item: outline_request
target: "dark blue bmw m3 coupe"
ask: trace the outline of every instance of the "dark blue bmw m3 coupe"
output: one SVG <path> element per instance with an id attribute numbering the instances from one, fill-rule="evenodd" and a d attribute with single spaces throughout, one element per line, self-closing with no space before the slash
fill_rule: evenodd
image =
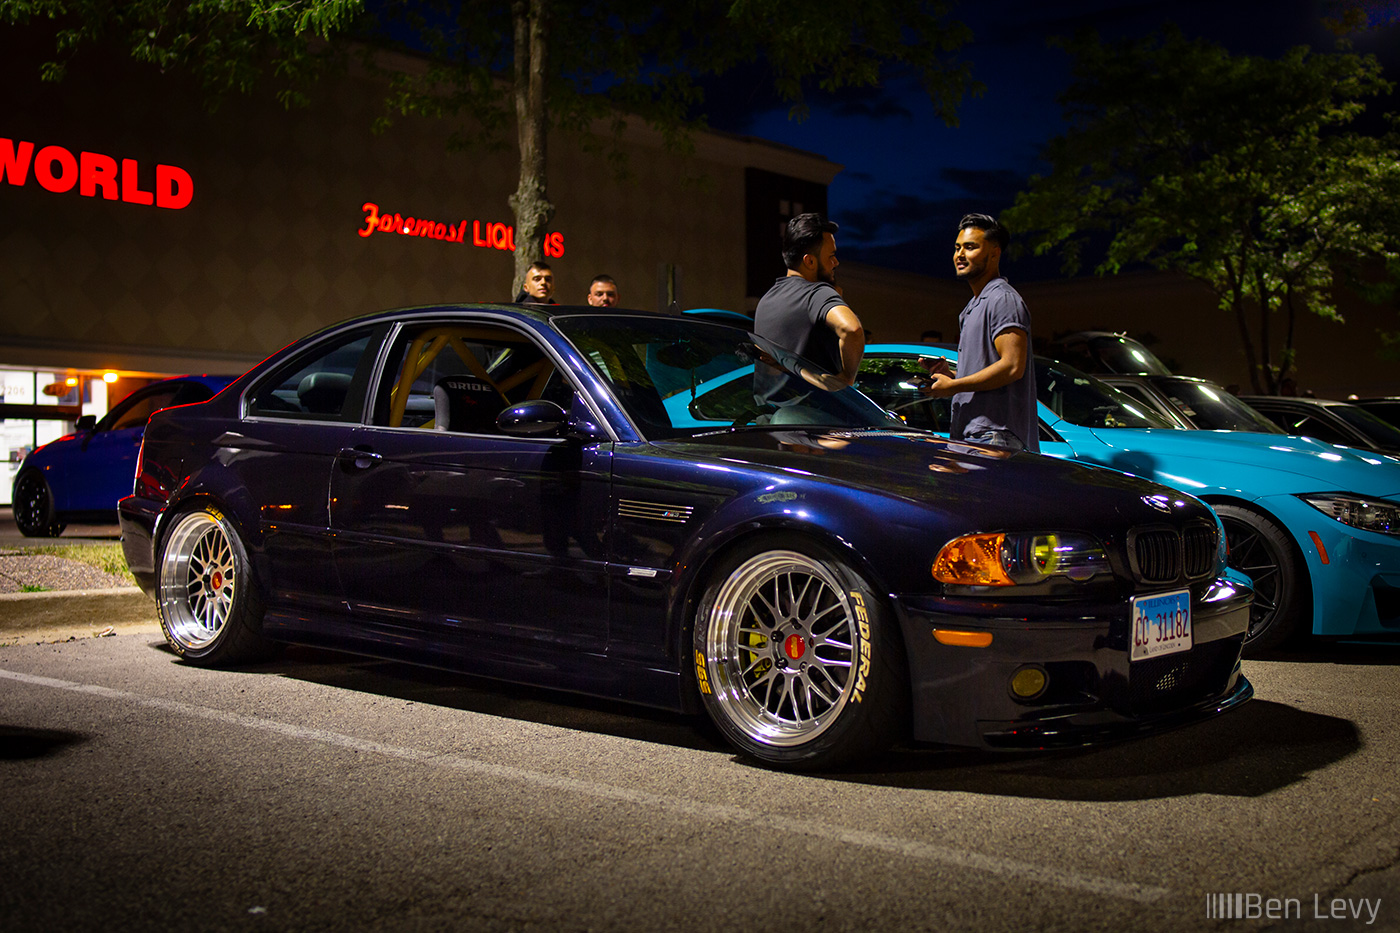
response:
<path id="1" fill-rule="evenodd" d="M 1226 570 L 1220 522 L 1206 505 L 1183 493 L 1111 470 L 958 442 L 909 428 L 855 390 L 768 342 L 723 324 L 617 309 L 430 306 L 378 313 L 329 327 L 282 350 L 209 402 L 157 413 L 146 430 L 133 494 L 119 503 L 125 555 L 140 585 L 156 599 L 168 644 L 189 663 L 220 666 L 262 657 L 283 641 L 316 645 L 710 716 L 738 751 L 771 766 L 808 770 L 861 762 L 903 739 L 1021 750 L 1082 745 L 1192 722 L 1239 705 L 1253 693 L 1238 664 L 1252 596 L 1248 581 Z"/>

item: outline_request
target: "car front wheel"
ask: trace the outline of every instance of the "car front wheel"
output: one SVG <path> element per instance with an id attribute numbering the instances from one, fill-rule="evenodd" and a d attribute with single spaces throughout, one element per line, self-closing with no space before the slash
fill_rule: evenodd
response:
<path id="1" fill-rule="evenodd" d="M 1228 565 L 1252 579 L 1255 594 L 1244 649 L 1247 655 L 1279 648 L 1305 631 L 1312 612 L 1306 566 L 1290 536 L 1269 517 L 1249 508 L 1221 504 L 1214 506 L 1225 529 L 1229 551 Z"/>
<path id="2" fill-rule="evenodd" d="M 766 764 L 802 770 L 831 768 L 878 754 L 900 735 L 907 718 L 909 690 L 905 656 L 894 618 L 878 594 L 849 564 L 810 541 L 790 540 L 746 548 L 723 562 L 700 604 L 693 629 L 693 660 L 703 703 L 722 734 L 742 752 Z"/>
<path id="3" fill-rule="evenodd" d="M 32 469 L 20 475 L 14 487 L 13 516 L 19 531 L 26 537 L 58 537 L 67 525 L 58 519 L 51 490 L 46 480 L 37 470 Z"/>
<path id="4" fill-rule="evenodd" d="M 182 657 L 205 666 L 245 662 L 266 656 L 272 647 L 261 633 L 262 606 L 242 541 L 229 520 L 218 508 L 204 507 L 181 513 L 163 539 L 157 567 L 157 606 L 162 628 L 169 644 Z"/>

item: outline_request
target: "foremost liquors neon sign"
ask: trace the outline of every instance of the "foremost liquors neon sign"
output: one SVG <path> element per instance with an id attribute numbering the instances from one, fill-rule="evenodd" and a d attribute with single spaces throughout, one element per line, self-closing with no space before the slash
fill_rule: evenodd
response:
<path id="1" fill-rule="evenodd" d="M 189 173 L 177 166 L 156 164 L 153 188 L 142 189 L 140 164 L 134 159 L 119 159 L 100 153 L 82 151 L 76 155 L 64 147 L 49 145 L 37 148 L 34 142 L 0 138 L 0 178 L 14 186 L 25 186 L 32 178 L 41 188 L 54 193 L 68 193 L 76 188 L 79 195 L 170 209 L 183 209 L 191 203 L 194 191 L 193 181 Z"/>
<path id="2" fill-rule="evenodd" d="M 511 251 L 515 249 L 513 227 L 503 223 L 474 220 L 450 224 L 426 218 L 406 217 L 399 213 L 382 212 L 378 204 L 368 201 L 362 205 L 365 225 L 358 230 L 359 236 L 367 238 L 376 233 L 393 234 L 433 239 L 448 242 L 468 242 L 477 247 Z M 565 250 L 562 232 L 551 232 L 545 237 L 543 245 L 544 255 L 551 258 L 563 257 Z M 467 230 L 470 222 L 470 240 L 467 239 Z"/>

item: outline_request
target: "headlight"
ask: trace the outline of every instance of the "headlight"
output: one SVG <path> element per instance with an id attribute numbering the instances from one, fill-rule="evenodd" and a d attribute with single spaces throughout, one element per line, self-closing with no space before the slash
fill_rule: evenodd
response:
<path id="1" fill-rule="evenodd" d="M 932 576 L 945 584 L 985 586 L 1010 586 L 1037 583 L 1057 576 L 1080 582 L 1110 570 L 1106 554 L 1098 540 L 1083 535 L 987 533 L 962 536 L 945 544 L 932 566 Z"/>
<path id="2" fill-rule="evenodd" d="M 1368 499 L 1344 494 L 1320 494 L 1299 496 L 1306 502 L 1337 521 L 1363 530 L 1385 534 L 1400 535 L 1400 506 L 1390 501 Z"/>

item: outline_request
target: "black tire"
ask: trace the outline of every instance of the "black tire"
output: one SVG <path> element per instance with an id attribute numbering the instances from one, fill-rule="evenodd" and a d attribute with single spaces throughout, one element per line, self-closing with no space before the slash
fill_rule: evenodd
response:
<path id="1" fill-rule="evenodd" d="M 1312 613 L 1311 589 L 1306 564 L 1292 537 L 1270 517 L 1247 507 L 1221 504 L 1214 507 L 1225 529 L 1229 550 L 1228 566 L 1243 573 L 1253 581 L 1255 593 L 1245 645 L 1245 654 L 1255 654 L 1279 648 L 1293 641 L 1309 630 Z"/>
<path id="2" fill-rule="evenodd" d="M 220 666 L 263 659 L 274 652 L 274 646 L 262 635 L 263 606 L 245 549 L 233 524 L 215 507 L 199 507 L 179 514 L 162 538 L 156 566 L 156 600 L 161 627 L 170 646 L 179 656 L 202 666 Z"/>
<path id="3" fill-rule="evenodd" d="M 67 525 L 60 521 L 55 510 L 54 501 L 50 487 L 43 475 L 37 469 L 30 469 L 20 474 L 15 483 L 13 501 L 13 515 L 16 525 L 25 537 L 58 537 Z"/>
<path id="4" fill-rule="evenodd" d="M 765 764 L 796 770 L 828 769 L 876 756 L 901 736 L 907 725 L 910 693 L 905 653 L 894 616 L 878 593 L 846 562 L 809 539 L 787 536 L 768 538 L 737 550 L 719 563 L 692 622 L 692 654 L 703 705 L 723 736 L 744 754 Z"/>

